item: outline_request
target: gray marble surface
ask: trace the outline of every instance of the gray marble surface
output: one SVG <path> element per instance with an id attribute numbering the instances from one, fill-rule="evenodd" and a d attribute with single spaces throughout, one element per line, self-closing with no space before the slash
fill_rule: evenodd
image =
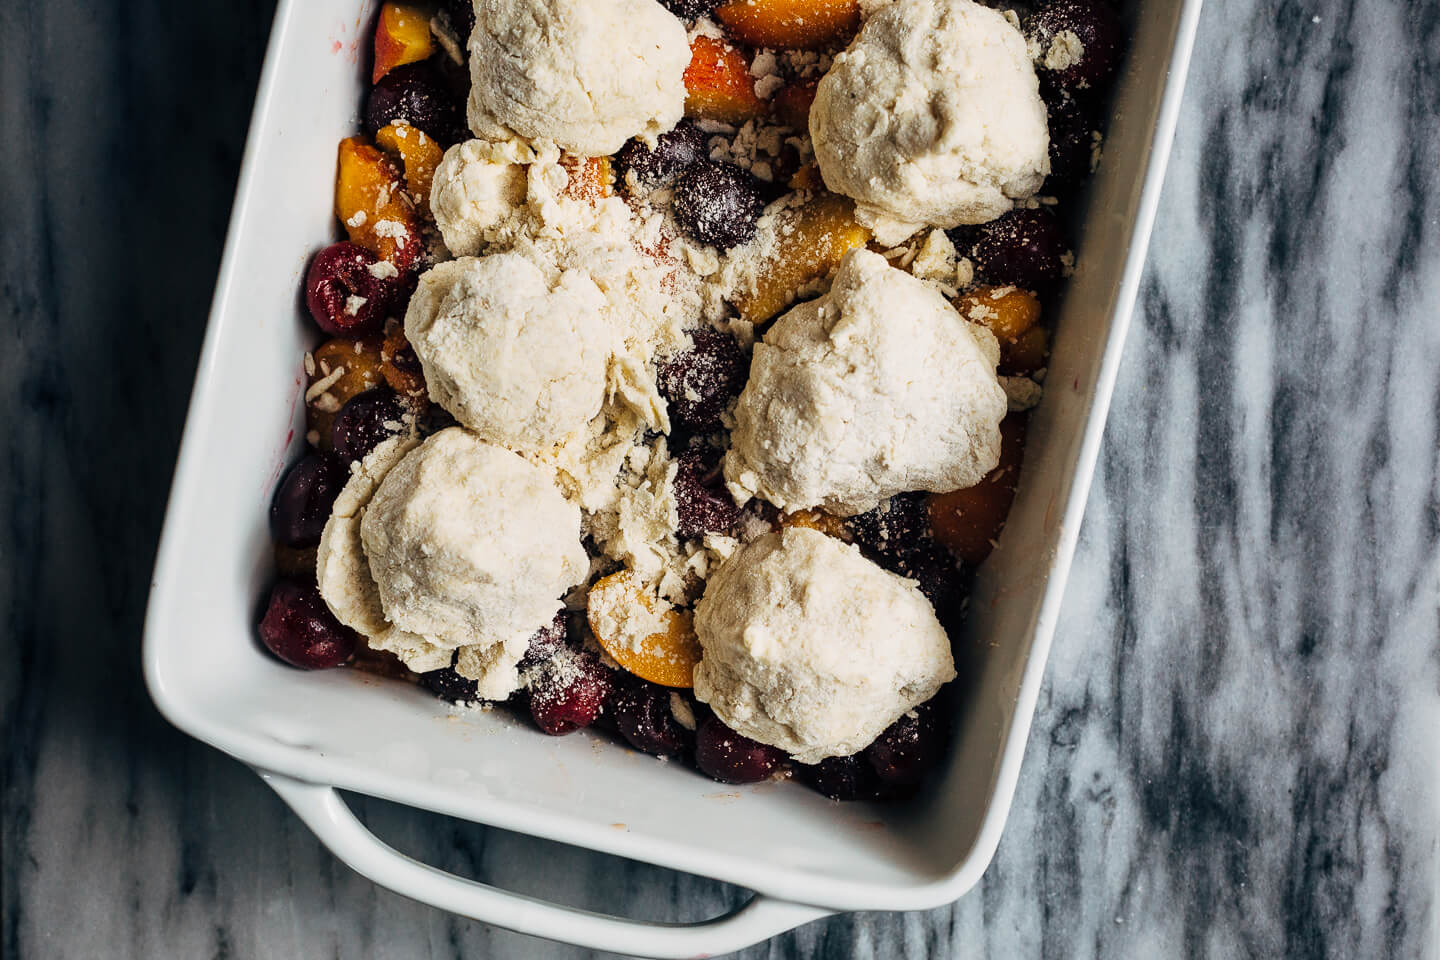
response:
<path id="1" fill-rule="evenodd" d="M 1440 4 L 1433 0 L 1210 0 L 1143 290 L 1012 819 L 982 886 L 952 907 L 924 914 L 836 916 L 746 952 L 745 957 L 1437 957 L 1440 683 L 1437 679 L 1440 591 Z M 138 673 L 139 632 L 152 557 L 271 10 L 264 0 L 219 3 L 56 1 L 0 4 L 0 265 L 4 349 L 0 349 L 0 598 L 4 740 L 3 957 L 576 957 L 580 952 L 458 920 L 377 889 L 336 863 L 249 770 L 167 727 L 149 703 Z M 743 891 L 370 801 L 359 808 L 385 838 L 437 865 L 581 905 L 651 918 L 689 919 L 722 911 Z"/>

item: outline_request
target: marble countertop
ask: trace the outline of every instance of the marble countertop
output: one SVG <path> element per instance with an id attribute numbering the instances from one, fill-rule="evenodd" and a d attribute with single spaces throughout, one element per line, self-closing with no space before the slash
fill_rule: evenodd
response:
<path id="1" fill-rule="evenodd" d="M 1011 820 L 982 885 L 951 907 L 924 914 L 835 916 L 746 952 L 745 957 L 1437 957 L 1440 856 L 1440 472 L 1440 1 L 1209 0 L 1132 334 Z M 141 686 L 138 649 L 148 578 L 273 2 L 8 3 L 0 15 L 0 94 L 7 130 L 0 142 L 0 274 L 3 286 L 0 614 L 4 619 L 3 958 L 558 957 L 582 953 L 463 921 L 380 890 L 335 862 L 250 770 L 168 727 Z M 370 801 L 360 811 L 381 836 L 437 865 L 572 903 L 661 920 L 711 916 L 745 897 L 726 886 Z"/>

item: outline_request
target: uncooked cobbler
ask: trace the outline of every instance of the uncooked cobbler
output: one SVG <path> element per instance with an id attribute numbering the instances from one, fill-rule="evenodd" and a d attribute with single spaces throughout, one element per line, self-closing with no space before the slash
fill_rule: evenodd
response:
<path id="1" fill-rule="evenodd" d="M 510 703 L 552 736 L 599 726 L 648 754 L 681 760 L 734 784 L 791 774 L 834 799 L 906 797 L 947 748 L 951 684 L 973 659 L 957 646 L 969 578 L 998 537 L 1016 485 L 1027 412 L 1041 397 L 1051 332 L 1044 318 L 1072 264 L 1057 212 L 1091 168 L 1099 141 L 1095 120 L 1123 49 L 1119 20 L 1104 0 L 1055 0 L 1019 9 L 955 0 L 458 0 L 435 7 L 386 2 L 379 13 L 363 132 L 340 142 L 334 208 L 348 238 L 318 252 L 305 275 L 305 304 L 327 339 L 304 356 L 308 452 L 282 477 L 269 515 L 280 575 L 259 628 L 266 647 L 297 668 L 355 665 L 408 678 L 454 704 Z"/>

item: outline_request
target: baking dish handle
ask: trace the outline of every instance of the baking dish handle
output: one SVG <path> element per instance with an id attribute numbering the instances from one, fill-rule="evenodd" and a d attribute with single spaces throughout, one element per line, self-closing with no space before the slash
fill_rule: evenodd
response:
<path id="1" fill-rule="evenodd" d="M 608 916 L 544 901 L 452 875 L 411 858 L 384 843 L 362 824 L 333 787 L 306 782 L 263 770 L 259 773 L 336 857 L 369 880 L 412 899 L 469 918 L 519 932 L 597 950 L 655 958 L 707 957 L 736 951 L 827 915 L 833 911 L 757 895 L 731 914 L 695 923 L 655 923 Z"/>

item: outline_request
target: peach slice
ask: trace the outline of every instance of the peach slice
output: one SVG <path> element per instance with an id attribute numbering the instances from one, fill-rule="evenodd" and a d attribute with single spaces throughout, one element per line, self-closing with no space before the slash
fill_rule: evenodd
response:
<path id="1" fill-rule="evenodd" d="M 392 161 L 379 150 L 357 136 L 340 141 L 335 197 L 335 212 L 345 226 L 351 242 L 370 250 L 404 272 L 419 258 L 422 247 L 419 219 L 404 190 L 402 177 Z"/>
<path id="2" fill-rule="evenodd" d="M 1002 344 L 1013 343 L 1040 320 L 1041 304 L 1034 294 L 1014 286 L 978 286 L 955 299 L 955 307 L 966 320 L 989 327 Z"/>
<path id="3" fill-rule="evenodd" d="M 419 210 L 428 215 L 429 196 L 435 171 L 443 158 L 444 151 L 436 141 L 418 128 L 407 124 L 390 124 L 378 130 L 375 136 L 377 145 L 386 152 L 399 157 L 403 165 L 407 188 Z"/>
<path id="4" fill-rule="evenodd" d="M 1008 415 L 1001 423 L 1001 451 L 998 465 L 976 485 L 947 493 L 932 495 L 929 500 L 930 527 L 935 539 L 950 549 L 959 559 L 972 566 L 980 564 L 990 553 L 1004 526 L 1019 477 L 1028 413 Z"/>
<path id="5" fill-rule="evenodd" d="M 1027 330 L 1011 343 L 1001 342 L 1001 357 L 999 372 L 1006 375 L 1026 375 L 1034 373 L 1047 365 L 1049 354 L 1049 337 L 1045 328 L 1037 325 Z"/>
<path id="6" fill-rule="evenodd" d="M 808 119 L 810 110 L 816 95 L 818 81 L 813 79 L 794 81 L 781 88 L 770 101 L 770 110 L 776 120 L 795 131 L 803 134 L 808 132 Z"/>
<path id="7" fill-rule="evenodd" d="M 847 542 L 851 541 L 851 533 L 846 523 L 840 518 L 819 509 L 804 509 L 790 513 L 782 513 L 779 518 L 780 528 L 798 527 L 812 529 L 827 535 Z"/>
<path id="8" fill-rule="evenodd" d="M 322 451 L 331 451 L 330 430 L 336 414 L 347 401 L 358 394 L 379 386 L 384 380 L 381 355 L 383 342 L 378 334 L 355 340 L 338 337 L 324 342 L 313 350 L 307 363 L 307 388 L 306 411 L 307 431 L 313 431 L 318 435 L 316 444 Z"/>
<path id="9" fill-rule="evenodd" d="M 385 382 L 401 397 L 408 401 L 412 410 L 420 412 L 428 408 L 429 400 L 423 371 L 405 335 L 403 324 L 396 324 L 390 333 L 386 335 L 380 349 L 381 374 Z"/>
<path id="10" fill-rule="evenodd" d="M 786 49 L 821 49 L 845 42 L 858 30 L 861 18 L 859 0 L 733 0 L 718 7 L 714 13 L 736 38 L 750 46 Z"/>
<path id="11" fill-rule="evenodd" d="M 612 196 L 613 172 L 610 157 L 596 157 L 584 158 L 567 154 L 561 157 L 560 164 L 569 175 L 569 180 L 560 194 L 570 199 L 583 200 L 593 203 L 601 198 Z"/>
<path id="12" fill-rule="evenodd" d="M 671 608 L 663 616 L 665 629 L 649 636 L 638 650 L 616 637 L 607 637 L 595 626 L 600 620 L 594 611 L 639 608 L 652 614 L 657 601 L 632 572 L 625 570 L 603 577 L 591 587 L 589 601 L 591 609 L 590 624 L 598 642 L 622 667 L 641 678 L 667 687 L 687 688 L 693 685 L 693 668 L 701 660 L 701 648 L 694 631 L 692 611 Z"/>
<path id="13" fill-rule="evenodd" d="M 739 124 L 760 114 L 764 106 L 754 91 L 754 83 L 744 56 L 738 49 L 722 40 L 698 35 L 691 44 L 692 58 L 683 76 L 687 93 L 686 116 Z"/>
<path id="14" fill-rule="evenodd" d="M 793 302 L 800 288 L 834 271 L 847 251 L 866 245 L 871 233 L 855 221 L 851 201 L 833 194 L 819 194 L 809 202 L 776 214 L 774 250 L 750 284 L 742 286 L 734 299 L 742 319 L 756 323 L 767 321 Z"/>
<path id="15" fill-rule="evenodd" d="M 433 54 L 435 49 L 429 24 L 431 19 L 423 8 L 411 5 L 387 2 L 381 8 L 374 37 L 374 60 L 372 72 L 372 83 L 376 83 L 394 68 L 427 59 Z"/>

